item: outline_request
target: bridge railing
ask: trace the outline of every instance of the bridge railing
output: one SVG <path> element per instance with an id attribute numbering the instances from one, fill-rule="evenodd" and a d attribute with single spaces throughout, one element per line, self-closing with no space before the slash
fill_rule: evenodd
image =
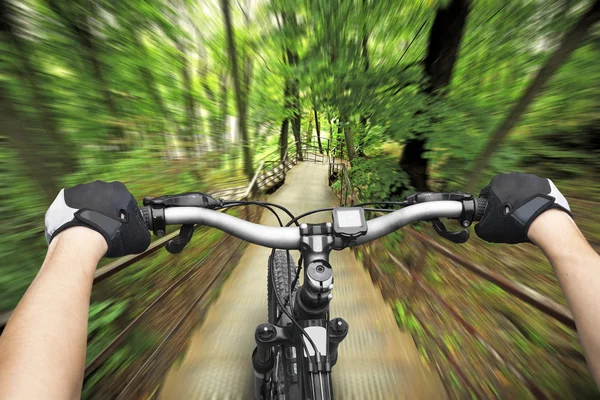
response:
<path id="1" fill-rule="evenodd" d="M 507 278 L 463 256 L 457 254 L 440 244 L 435 240 L 420 233 L 409 227 L 402 230 L 420 242 L 424 246 L 414 265 L 407 266 L 391 254 L 388 254 L 398 269 L 403 272 L 426 293 L 436 303 L 442 308 L 448 311 L 451 316 L 495 358 L 498 363 L 506 367 L 529 391 L 536 398 L 547 398 L 546 394 L 529 378 L 527 373 L 518 369 L 504 352 L 494 347 L 480 330 L 463 317 L 461 311 L 446 301 L 435 291 L 427 285 L 425 281 L 417 271 L 421 271 L 429 252 L 435 252 L 451 260 L 458 266 L 486 280 L 510 295 L 522 301 L 562 324 L 569 329 L 575 331 L 576 327 L 573 317 L 569 310 L 548 297 L 522 284 Z M 333 155 L 337 152 L 334 148 L 330 164 L 330 180 L 332 188 L 340 200 L 341 206 L 350 206 L 360 201 L 358 191 L 353 185 L 348 172 L 347 162 L 337 162 Z M 452 365 L 465 383 L 474 393 L 478 393 L 476 386 L 461 369 L 458 360 L 434 332 L 431 332 L 419 315 L 411 312 L 424 329 L 426 334 L 437 346 Z M 380 269 L 377 273 L 383 275 Z"/>
<path id="2" fill-rule="evenodd" d="M 340 200 L 340 206 L 351 206 L 355 204 L 358 198 L 358 190 L 352 183 L 349 172 L 349 162 L 343 158 L 343 143 L 340 142 L 335 146 L 331 148 L 329 160 L 329 177 L 330 185 Z"/>

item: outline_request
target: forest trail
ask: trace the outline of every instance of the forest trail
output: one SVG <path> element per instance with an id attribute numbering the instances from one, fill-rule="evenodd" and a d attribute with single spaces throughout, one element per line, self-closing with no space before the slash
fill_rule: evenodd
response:
<path id="1" fill-rule="evenodd" d="M 347 339 L 340 345 L 339 361 L 333 370 L 333 387 L 336 399 L 445 399 L 447 395 L 437 373 L 423 364 L 411 336 L 398 328 L 391 309 L 385 302 L 378 288 L 374 286 L 368 273 L 349 249 L 339 252 L 333 252 L 330 261 L 334 268 L 335 285 L 331 307 L 331 317 L 343 317 L 349 324 L 350 328 Z M 255 346 L 254 331 L 257 325 L 267 321 L 267 260 L 271 249 L 250 245 L 208 312 L 202 326 L 194 333 L 182 362 L 173 366 L 167 375 L 160 393 L 160 399 L 250 399 L 253 395 L 253 377 L 251 355 Z M 300 163 L 288 173 L 285 184 L 277 192 L 270 196 L 269 201 L 283 205 L 296 215 L 317 208 L 338 205 L 338 201 L 328 185 L 328 165 Z M 304 222 L 320 222 L 329 217 L 324 212 L 307 218 Z M 276 225 L 274 217 L 266 211 L 260 223 Z M 298 259 L 297 251 L 293 258 Z"/>

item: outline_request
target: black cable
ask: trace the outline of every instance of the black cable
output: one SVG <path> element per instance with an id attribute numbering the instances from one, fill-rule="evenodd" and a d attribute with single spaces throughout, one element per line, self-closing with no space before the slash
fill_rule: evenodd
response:
<path id="1" fill-rule="evenodd" d="M 287 223 L 286 227 L 290 226 L 293 222 L 297 224 L 297 221 L 305 217 L 316 213 L 328 211 L 332 211 L 335 207 L 325 208 L 317 209 L 304 213 L 296 217 Z M 354 206 L 356 207 L 364 205 L 373 204 L 385 204 L 400 205 L 404 204 L 397 202 L 375 202 L 373 203 L 364 203 Z M 398 211 L 393 209 L 385 209 L 365 208 L 365 211 L 388 212 Z"/>
<path id="2" fill-rule="evenodd" d="M 261 206 L 269 210 L 276 218 L 277 219 L 280 226 L 283 227 L 283 224 L 278 214 L 270 207 L 266 205 L 260 204 L 255 204 Z M 227 204 L 222 207 L 226 209 L 240 206 L 247 205 L 248 204 L 240 203 L 232 203 L 228 204 Z"/>
<path id="3" fill-rule="evenodd" d="M 383 201 L 381 202 L 368 202 L 355 205 L 354 207 L 361 207 L 367 205 L 391 205 L 408 206 L 407 201 L 397 202 L 393 202 Z"/>
<path id="4" fill-rule="evenodd" d="M 375 212 L 385 212 L 389 213 L 394 212 L 399 210 L 397 209 L 387 209 L 369 208 L 362 208 L 366 211 Z"/>
<path id="5" fill-rule="evenodd" d="M 274 279 L 271 279 L 272 288 L 276 299 L 280 308 L 286 315 L 290 320 L 300 331 L 308 340 L 312 347 L 315 352 L 315 356 L 319 356 L 320 358 L 320 353 L 317 348 L 311 337 L 307 334 L 303 327 L 299 325 L 299 324 L 295 319 L 283 306 L 280 299 L 276 288 Z M 271 270 L 271 276 L 274 277 L 274 259 L 275 249 L 273 249 L 269 261 L 269 267 Z M 307 356 L 310 356 L 306 347 L 306 343 L 302 339 L 303 346 L 307 353 Z"/>
<path id="6" fill-rule="evenodd" d="M 285 212 L 290 218 L 290 219 L 294 219 L 294 215 L 286 208 L 280 205 L 273 203 L 258 201 L 250 201 L 240 200 L 238 201 L 225 201 L 224 203 L 225 205 L 232 204 L 249 204 L 265 206 L 269 206 L 277 208 Z"/>
<path id="7" fill-rule="evenodd" d="M 237 202 L 233 203 L 234 202 L 225 204 L 223 208 L 230 208 L 242 206 L 247 205 L 257 205 L 267 209 L 274 215 L 278 222 L 281 227 L 283 227 L 283 224 L 278 214 L 270 206 L 266 205 L 249 202 L 250 203 L 241 202 Z"/>
<path id="8" fill-rule="evenodd" d="M 288 287 L 288 299 L 291 298 L 292 289 L 291 282 L 291 265 L 290 254 L 289 250 L 286 250 L 287 266 L 286 271 L 287 269 Z M 288 306 L 287 305 L 285 301 L 284 303 L 284 307 Z"/>
<path id="9" fill-rule="evenodd" d="M 302 265 L 303 261 L 302 255 L 299 259 L 298 267 L 297 268 L 296 272 L 296 276 L 292 285 L 293 288 L 297 282 L 299 278 L 299 275 L 302 269 Z"/>
<path id="10" fill-rule="evenodd" d="M 328 207 L 330 208 L 325 208 L 313 210 L 302 214 L 300 216 L 296 217 L 290 221 L 286 224 L 286 227 L 288 227 L 293 223 L 297 223 L 297 221 L 309 215 L 311 215 L 320 212 L 331 211 L 335 208 L 331 207 Z"/>

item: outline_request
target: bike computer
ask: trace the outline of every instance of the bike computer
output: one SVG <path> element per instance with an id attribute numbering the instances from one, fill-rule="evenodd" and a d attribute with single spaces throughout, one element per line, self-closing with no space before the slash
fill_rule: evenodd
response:
<path id="1" fill-rule="evenodd" d="M 364 209 L 359 207 L 345 207 L 343 208 L 337 208 L 333 209 L 333 227 L 334 233 L 340 236 L 349 238 L 361 236 L 367 233 L 367 224 L 364 213 Z"/>

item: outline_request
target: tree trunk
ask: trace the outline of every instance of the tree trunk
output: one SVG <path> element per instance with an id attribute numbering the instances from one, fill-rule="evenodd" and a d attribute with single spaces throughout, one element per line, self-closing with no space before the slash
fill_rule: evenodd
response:
<path id="1" fill-rule="evenodd" d="M 370 60 L 368 54 L 368 47 L 369 33 L 365 32 L 361 42 L 361 50 L 362 56 L 364 63 L 364 71 L 368 71 L 370 67 Z"/>
<path id="2" fill-rule="evenodd" d="M 313 120 L 310 118 L 309 117 L 308 123 L 306 137 L 306 142 L 309 147 L 312 143 L 313 131 Z"/>
<path id="3" fill-rule="evenodd" d="M 292 129 L 296 145 L 296 153 L 298 160 L 302 161 L 303 157 L 302 153 L 301 128 L 300 98 L 299 97 L 299 80 L 295 78 L 288 78 L 287 86 L 289 83 L 289 95 L 291 98 L 291 107 L 293 110 L 293 114 L 291 120 Z M 297 52 L 293 49 L 286 46 L 285 50 L 288 65 L 293 68 L 297 66 L 299 60 Z M 289 23 L 293 29 L 297 26 L 295 14 L 292 14 L 290 18 L 285 12 L 282 12 L 282 21 L 284 30 Z"/>
<path id="4" fill-rule="evenodd" d="M 469 11 L 469 0 L 451 0 L 446 8 L 439 8 L 430 32 L 427 54 L 424 62 L 426 75 L 429 81 L 423 91 L 432 97 L 444 94 L 443 90 L 450 83 L 458 52 L 463 35 L 464 28 Z M 407 140 L 398 164 L 409 176 L 410 183 L 417 191 L 427 191 L 428 161 L 425 156 L 427 139 L 426 132 L 413 131 L 414 138 Z M 426 113 L 425 109 L 416 113 L 417 116 Z"/>
<path id="5" fill-rule="evenodd" d="M 288 147 L 289 123 L 289 119 L 285 118 L 282 123 L 281 127 L 281 131 L 279 140 L 280 156 L 280 161 L 283 161 L 286 151 Z"/>
<path id="6" fill-rule="evenodd" d="M 296 151 L 298 160 L 303 160 L 302 153 L 301 126 L 301 121 L 300 104 L 298 83 L 297 80 L 294 80 L 291 91 L 292 101 L 293 116 L 291 121 L 292 129 L 296 144 Z"/>
<path id="7" fill-rule="evenodd" d="M 75 17 L 69 16 L 66 10 L 64 10 L 57 0 L 50 0 L 48 3 L 55 14 L 62 18 L 66 25 L 85 52 L 85 60 L 91 68 L 92 75 L 95 80 L 95 86 L 102 96 L 103 102 L 110 115 L 113 120 L 109 129 L 112 136 L 122 142 L 125 137 L 124 131 L 120 123 L 120 119 L 116 104 L 110 91 L 108 82 L 105 77 L 102 64 L 98 56 L 98 50 L 92 34 L 86 21 L 82 21 Z"/>
<path id="8" fill-rule="evenodd" d="M 314 111 L 314 115 L 316 130 L 317 137 L 320 154 L 323 154 L 323 150 L 322 145 L 320 133 L 320 124 L 318 115 L 317 108 L 315 105 L 313 111 Z"/>
<path id="9" fill-rule="evenodd" d="M 357 152 L 357 156 L 361 157 L 365 157 L 364 148 L 364 138 L 366 134 L 368 116 L 363 112 L 360 116 L 360 125 L 361 129 L 358 133 L 357 137 L 358 147 Z M 363 27 L 364 34 L 361 42 L 362 56 L 364 64 L 364 69 L 365 75 L 370 67 L 370 61 L 368 53 L 368 45 L 369 33 L 367 33 L 366 27 Z M 363 5 L 365 5 L 365 1 L 363 1 Z"/>
<path id="10" fill-rule="evenodd" d="M 282 123 L 280 138 L 280 160 L 282 160 L 288 147 L 288 143 L 289 127 L 290 119 L 286 117 Z M 291 109 L 293 105 L 291 97 L 291 82 L 288 78 L 285 83 L 284 90 L 284 106 L 286 110 Z"/>
<path id="11" fill-rule="evenodd" d="M 0 116 L 0 132 L 8 136 L 20 155 L 22 163 L 31 179 L 37 183 L 42 191 L 47 204 L 51 204 L 59 191 L 55 177 L 47 166 L 45 155 L 46 153 L 34 143 L 23 123 L 10 101 L 4 87 L 0 86 Z"/>
<path id="12" fill-rule="evenodd" d="M 244 57 L 244 61 L 243 86 L 244 99 L 243 105 L 246 117 L 248 114 L 248 100 L 250 93 L 251 82 L 252 72 L 252 63 L 248 55 L 247 51 Z M 248 132 L 246 138 L 247 146 L 250 152 L 250 160 L 252 160 L 252 141 Z M 246 121 L 246 130 L 248 125 Z"/>
<path id="13" fill-rule="evenodd" d="M 0 30 L 6 37 L 6 42 L 12 45 L 19 61 L 21 67 L 16 70 L 20 81 L 30 88 L 31 92 L 30 100 L 34 108 L 37 112 L 41 127 L 45 134 L 43 138 L 45 143 L 46 148 L 55 148 L 53 155 L 59 154 L 53 161 L 58 165 L 61 173 L 67 173 L 74 172 L 77 163 L 71 147 L 59 132 L 56 122 L 52 114 L 50 106 L 51 102 L 47 95 L 46 91 L 41 88 L 38 76 L 38 72 L 33 65 L 30 60 L 27 48 L 21 39 L 15 32 L 16 25 L 9 4 L 4 0 L 0 0 Z"/>
<path id="14" fill-rule="evenodd" d="M 350 124 L 347 118 L 344 118 L 344 124 L 343 131 L 347 149 L 349 161 L 353 161 L 356 156 L 352 131 L 350 127 Z"/>
<path id="15" fill-rule="evenodd" d="M 357 156 L 362 157 L 366 156 L 365 155 L 364 149 L 365 141 L 364 141 L 367 131 L 367 125 L 368 117 L 364 114 L 360 116 L 360 122 L 359 124 L 361 128 L 361 130 L 357 136 L 357 142 L 358 146 L 356 152 L 357 152 Z"/>
<path id="16" fill-rule="evenodd" d="M 280 140 L 280 159 L 282 160 L 287 149 L 289 140 L 288 138 L 289 132 L 290 118 L 287 117 L 283 120 L 282 124 Z M 284 107 L 286 111 L 293 109 L 294 105 L 294 100 L 292 97 L 294 85 L 293 79 L 288 77 L 285 82 L 284 89 Z M 288 57 L 286 58 L 289 66 L 294 60 L 293 55 L 286 51 L 284 54 L 284 58 Z M 296 147 L 296 154 L 299 160 L 298 154 L 300 147 L 298 143 L 297 139 L 295 139 Z M 284 24 L 286 21 L 285 16 L 284 18 Z"/>
<path id="17" fill-rule="evenodd" d="M 428 179 L 427 160 L 423 156 L 425 152 L 425 147 L 426 141 L 422 139 L 411 139 L 407 141 L 406 140 L 403 151 L 403 156 L 401 160 L 400 165 L 405 172 L 410 176 L 410 183 L 416 190 L 420 192 L 428 190 Z"/>
<path id="18" fill-rule="evenodd" d="M 542 90 L 544 86 L 558 69 L 564 64 L 572 52 L 578 48 L 580 44 L 586 37 L 590 29 L 596 22 L 600 21 L 600 0 L 596 0 L 592 6 L 582 17 L 578 22 L 564 37 L 562 42 L 559 47 L 538 72 L 536 76 L 520 99 L 503 122 L 496 130 L 488 142 L 484 150 L 480 153 L 475 162 L 470 177 L 468 187 L 469 190 L 474 190 L 483 172 L 487 167 L 489 162 L 490 156 L 499 148 L 501 143 L 510 132 L 535 98 Z"/>
<path id="19" fill-rule="evenodd" d="M 239 69 L 235 43 L 235 39 L 231 19 L 229 0 L 221 0 L 225 27 L 227 38 L 229 58 L 231 63 L 231 67 L 236 101 L 236 105 L 238 113 L 238 128 L 242 142 L 244 169 L 248 179 L 252 179 L 253 175 L 253 170 L 250 147 L 250 143 L 248 139 L 246 115 L 246 97 L 242 87 L 243 84 Z"/>
<path id="20" fill-rule="evenodd" d="M 327 117 L 329 125 L 329 129 L 330 137 L 329 135 L 330 144 L 333 144 L 334 140 L 333 126 L 332 121 L 331 115 L 329 110 L 327 107 Z"/>
<path id="21" fill-rule="evenodd" d="M 219 101 L 218 128 L 221 136 L 220 143 L 219 151 L 223 153 L 227 152 L 229 143 L 227 120 L 228 110 L 228 94 L 227 75 L 224 71 L 223 73 L 219 75 L 219 88 L 220 96 Z"/>
<path id="22" fill-rule="evenodd" d="M 464 28 L 469 11 L 470 0 L 452 0 L 446 8 L 439 9 L 432 27 L 429 40 L 428 51 L 425 60 L 425 69 L 429 82 L 426 91 L 431 92 L 435 92 L 445 88 L 450 83 L 464 31 Z"/>

